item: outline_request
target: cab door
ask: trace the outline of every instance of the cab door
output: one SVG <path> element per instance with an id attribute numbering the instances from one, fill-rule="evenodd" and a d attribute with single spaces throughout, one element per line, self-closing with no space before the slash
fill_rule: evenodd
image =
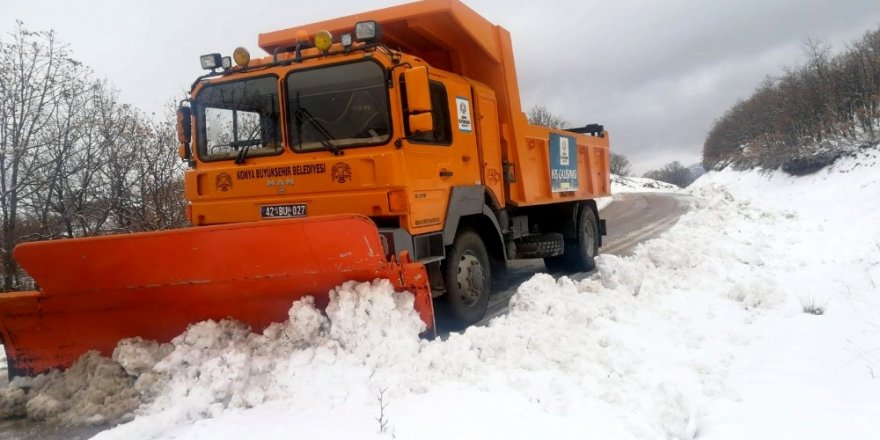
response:
<path id="1" fill-rule="evenodd" d="M 453 186 L 464 186 L 481 185 L 473 102 L 470 84 L 454 75 L 438 71 L 429 71 L 429 83 L 432 108 L 433 132 L 414 135 L 409 132 L 406 108 L 405 84 L 402 84 L 404 112 L 404 127 L 407 138 L 404 144 L 408 176 L 413 193 L 409 221 L 409 230 L 414 235 L 443 230 L 450 191 Z"/>

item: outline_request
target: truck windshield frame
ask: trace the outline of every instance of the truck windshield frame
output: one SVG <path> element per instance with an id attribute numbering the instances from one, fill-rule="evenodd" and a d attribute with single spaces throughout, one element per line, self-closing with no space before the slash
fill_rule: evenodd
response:
<path id="1" fill-rule="evenodd" d="M 273 74 L 263 75 L 207 84 L 201 89 L 193 101 L 198 132 L 197 152 L 200 159 L 206 162 L 228 160 L 234 160 L 238 163 L 250 157 L 277 155 L 283 152 L 282 124 L 278 83 L 279 77 Z"/>
<path id="2" fill-rule="evenodd" d="M 391 142 L 393 130 L 385 66 L 374 60 L 359 60 L 359 61 L 320 66 L 315 68 L 291 71 L 284 79 L 287 108 L 287 124 L 288 142 L 294 152 L 301 153 L 329 150 L 335 153 L 341 149 L 382 145 Z"/>

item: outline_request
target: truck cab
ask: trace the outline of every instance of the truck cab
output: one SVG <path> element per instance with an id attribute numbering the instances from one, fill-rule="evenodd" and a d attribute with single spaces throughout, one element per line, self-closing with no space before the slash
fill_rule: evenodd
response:
<path id="1" fill-rule="evenodd" d="M 185 157 L 191 165 L 186 177 L 191 222 L 200 225 L 358 212 L 375 220 L 378 225 L 400 227 L 413 236 L 441 230 L 450 188 L 463 185 L 482 185 L 484 172 L 500 177 L 500 158 L 497 154 L 490 171 L 482 169 L 491 164 L 480 160 L 474 112 L 472 83 L 457 75 L 433 68 L 415 57 L 369 45 L 353 48 L 335 47 L 325 51 L 301 42 L 298 52 L 248 63 L 241 71 L 199 81 L 192 93 L 191 110 L 195 129 Z M 484 118 L 497 119 L 494 107 L 483 108 Z"/>

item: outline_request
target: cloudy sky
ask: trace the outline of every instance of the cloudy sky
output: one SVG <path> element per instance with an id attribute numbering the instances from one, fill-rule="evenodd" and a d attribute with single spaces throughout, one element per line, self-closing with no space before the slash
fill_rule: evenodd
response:
<path id="1" fill-rule="evenodd" d="M 747 97 L 767 74 L 777 74 L 801 61 L 806 38 L 825 41 L 836 51 L 865 32 L 880 27 L 880 2 L 874 0 L 759 0 L 568 1 L 512 2 L 508 0 L 465 0 L 469 6 L 492 21 L 506 27 L 512 34 L 524 108 L 540 103 L 575 124 L 602 122 L 612 134 L 612 149 L 629 157 L 639 173 L 675 159 L 687 164 L 699 162 L 702 142 L 712 122 L 739 99 Z M 150 112 L 161 112 L 167 102 L 182 95 L 195 77 L 201 73 L 197 56 L 215 51 L 228 55 L 239 44 L 258 54 L 256 34 L 401 3 L 393 0 L 348 1 L 200 0 L 99 1 L 95 0 L 0 0 L 0 38 L 5 39 L 19 18 L 31 30 L 55 29 L 60 39 L 68 43 L 75 57 L 93 68 L 98 76 L 110 80 L 120 91 L 122 99 Z"/>

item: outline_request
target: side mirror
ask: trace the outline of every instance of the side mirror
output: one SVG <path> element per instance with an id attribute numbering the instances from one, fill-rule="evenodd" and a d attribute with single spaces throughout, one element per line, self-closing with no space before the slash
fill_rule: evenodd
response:
<path id="1" fill-rule="evenodd" d="M 192 130 L 191 107 L 180 106 L 177 111 L 177 133 L 179 144 L 178 152 L 181 159 L 187 161 L 190 157 L 190 152 L 189 145 L 191 141 Z"/>
<path id="2" fill-rule="evenodd" d="M 407 105 L 409 112 L 408 122 L 411 133 L 423 133 L 433 131 L 433 119 L 427 68 L 423 66 L 408 69 L 404 74 L 404 80 L 406 85 Z"/>

